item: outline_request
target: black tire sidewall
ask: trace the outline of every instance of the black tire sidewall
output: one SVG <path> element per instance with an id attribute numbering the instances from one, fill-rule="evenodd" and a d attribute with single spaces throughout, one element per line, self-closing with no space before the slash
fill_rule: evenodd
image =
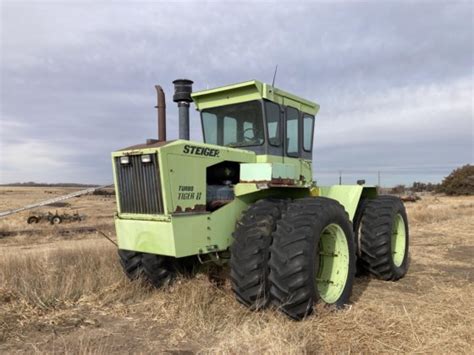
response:
<path id="1" fill-rule="evenodd" d="M 231 255 L 230 260 L 230 273 L 231 287 L 237 300 L 252 310 L 258 310 L 266 308 L 270 301 L 270 297 L 269 292 L 270 284 L 268 279 L 270 270 L 269 266 L 270 252 L 270 246 L 272 243 L 272 235 L 276 228 L 277 222 L 282 216 L 284 212 L 286 204 L 285 200 L 269 198 L 260 200 L 251 205 L 242 214 L 236 226 L 233 236 L 233 242 L 230 248 Z M 260 274 L 260 281 L 258 286 L 256 285 L 249 286 L 248 279 L 253 277 L 257 274 Z M 248 269 L 252 264 L 256 265 L 259 264 L 259 267 Z M 250 238 L 248 234 L 251 230 L 255 233 Z M 243 259 L 247 262 L 241 265 Z M 254 248 L 258 246 L 258 251 Z"/>
<path id="2" fill-rule="evenodd" d="M 159 255 L 152 254 L 119 249 L 118 254 L 120 258 L 120 262 L 125 273 L 130 280 L 135 280 L 142 279 L 155 288 L 161 288 L 172 284 L 176 276 L 176 273 L 172 264 L 172 259 Z"/>
<path id="3" fill-rule="evenodd" d="M 361 199 L 357 208 L 353 221 L 353 222 L 354 244 L 356 256 L 359 257 L 360 253 L 360 246 L 359 248 L 361 234 L 360 231 L 362 220 L 363 214 L 368 202 L 367 198 L 362 198 L 364 199 Z"/>
<path id="4" fill-rule="evenodd" d="M 405 276 L 408 270 L 409 264 L 409 231 L 407 214 L 403 203 L 398 197 L 387 195 L 382 195 L 370 200 L 364 212 L 362 220 L 362 233 L 361 237 L 362 253 L 360 260 L 364 270 L 379 279 L 395 281 Z M 393 259 L 392 240 L 393 229 L 397 214 L 399 214 L 403 220 L 405 227 L 405 251 L 403 260 L 400 266 L 396 266 Z"/>

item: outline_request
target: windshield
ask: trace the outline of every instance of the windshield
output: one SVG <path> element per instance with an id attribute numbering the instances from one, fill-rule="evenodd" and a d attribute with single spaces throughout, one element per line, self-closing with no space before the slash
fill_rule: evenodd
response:
<path id="1" fill-rule="evenodd" d="M 214 144 L 232 147 L 253 146 L 263 144 L 264 140 L 262 107 L 260 101 L 252 101 L 243 103 L 229 105 L 208 109 L 202 111 L 202 122 L 204 139 L 205 143 Z"/>

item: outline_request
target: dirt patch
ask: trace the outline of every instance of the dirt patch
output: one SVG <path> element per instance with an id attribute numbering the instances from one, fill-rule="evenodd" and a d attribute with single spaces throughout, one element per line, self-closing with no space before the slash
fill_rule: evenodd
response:
<path id="1" fill-rule="evenodd" d="M 4 344 L 0 344 L 0 352 L 8 353 L 19 352 L 23 353 L 40 352 L 48 353 L 54 348 L 54 352 L 65 353 L 124 353 L 156 353 L 158 348 L 162 354 L 168 352 L 173 353 L 185 351 L 194 354 L 199 348 L 190 341 L 184 341 L 177 344 L 169 344 L 168 341 L 174 332 L 179 332 L 172 327 L 149 321 L 141 314 L 134 314 L 121 317 L 97 314 L 97 310 L 83 309 L 79 312 L 63 314 L 47 318 L 26 330 L 28 337 L 20 336 Z"/>
<path id="2" fill-rule="evenodd" d="M 467 263 L 471 264 L 474 259 L 474 246 L 470 246 L 462 245 L 464 246 L 459 245 L 461 246 L 456 246 L 449 248 L 448 252 L 446 253 L 446 257 L 454 261 L 458 261 Z"/>
<path id="3" fill-rule="evenodd" d="M 440 269 L 442 269 L 445 275 L 445 277 L 449 278 L 453 278 L 457 279 L 471 283 L 474 283 L 474 269 L 471 267 L 462 266 L 454 265 L 440 265 Z"/>

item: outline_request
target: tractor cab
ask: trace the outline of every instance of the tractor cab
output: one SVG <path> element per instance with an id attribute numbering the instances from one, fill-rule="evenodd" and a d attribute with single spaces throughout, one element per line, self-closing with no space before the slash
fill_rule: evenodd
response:
<path id="1" fill-rule="evenodd" d="M 258 81 L 249 81 L 233 85 L 192 93 L 191 96 L 201 114 L 201 119 L 204 141 L 205 143 L 253 151 L 258 155 L 269 155 L 281 157 L 299 158 L 311 161 L 315 114 L 319 111 L 319 105 Z"/>

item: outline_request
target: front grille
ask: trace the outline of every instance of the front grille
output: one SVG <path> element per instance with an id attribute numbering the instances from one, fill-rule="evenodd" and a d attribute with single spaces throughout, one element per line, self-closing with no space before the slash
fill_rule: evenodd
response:
<path id="1" fill-rule="evenodd" d="M 163 214 L 163 204 L 161 192 L 161 185 L 159 177 L 159 167 L 157 154 L 150 154 L 151 158 L 151 162 L 147 163 L 142 163 L 141 159 L 141 155 L 133 155 L 129 156 L 130 161 L 129 164 L 120 164 L 120 157 L 115 157 L 115 164 L 117 180 L 117 187 L 121 213 L 152 214 Z"/>

